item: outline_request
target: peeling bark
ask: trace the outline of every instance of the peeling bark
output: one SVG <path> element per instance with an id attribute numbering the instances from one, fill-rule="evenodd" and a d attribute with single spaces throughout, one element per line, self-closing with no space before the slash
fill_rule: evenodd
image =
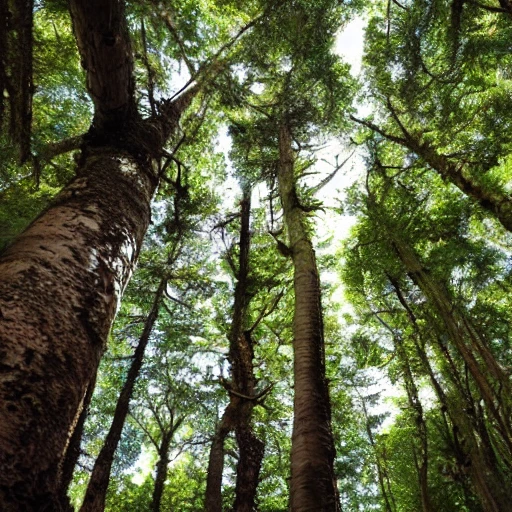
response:
<path id="1" fill-rule="evenodd" d="M 304 223 L 304 214 L 296 195 L 291 134 L 287 126 L 282 124 L 279 136 L 279 155 L 278 186 L 287 227 L 294 269 L 295 310 L 293 323 L 294 339 L 294 415 L 291 457 L 291 510 L 295 512 L 319 511 L 340 511 L 340 506 L 333 466 L 335 451 L 331 427 L 331 414 L 328 387 L 325 375 L 325 361 L 320 283 L 315 254 Z"/>

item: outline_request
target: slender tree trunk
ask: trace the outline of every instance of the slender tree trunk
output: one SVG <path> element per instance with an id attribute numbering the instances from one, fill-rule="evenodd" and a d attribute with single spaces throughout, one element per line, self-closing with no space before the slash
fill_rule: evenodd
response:
<path id="1" fill-rule="evenodd" d="M 175 430 L 170 430 L 172 431 L 163 433 L 158 451 L 159 459 L 156 466 L 156 471 L 155 482 L 150 509 L 153 512 L 160 512 L 161 502 L 168 470 L 170 445 Z"/>
<path id="2" fill-rule="evenodd" d="M 430 500 L 428 484 L 428 435 L 427 426 L 424 418 L 422 405 L 419 396 L 418 390 L 411 370 L 409 357 L 403 344 L 404 341 L 395 336 L 395 345 L 399 356 L 402 362 L 402 366 L 404 374 L 404 380 L 409 404 L 415 415 L 415 426 L 419 443 L 419 448 L 420 457 L 417 463 L 418 477 L 422 508 L 423 512 L 431 512 L 432 508 Z"/>
<path id="3" fill-rule="evenodd" d="M 167 284 L 167 279 L 163 278 L 160 283 L 155 295 L 152 307 L 147 317 L 141 337 L 134 353 L 132 362 L 122 390 L 117 402 L 111 426 L 101 450 L 95 462 L 80 512 L 95 512 L 104 510 L 112 463 L 129 410 L 129 405 L 134 387 L 142 364 L 146 347 L 151 333 L 158 316 L 160 302 Z"/>
<path id="4" fill-rule="evenodd" d="M 96 381 L 96 374 L 87 389 L 82 410 L 75 429 L 71 437 L 63 462 L 62 466 L 60 488 L 61 502 L 63 510 L 71 509 L 67 493 L 73 478 L 74 470 L 78 461 L 81 451 L 81 443 L 85 422 L 88 416 L 90 403 L 92 398 Z"/>
<path id="5" fill-rule="evenodd" d="M 206 511 L 211 512 L 220 512 L 222 508 L 222 475 L 224 464 L 224 441 L 229 432 L 235 431 L 239 451 L 234 508 L 238 512 L 250 512 L 254 510 L 256 492 L 264 449 L 264 443 L 254 434 L 251 424 L 252 412 L 256 402 L 255 391 L 256 381 L 253 370 L 254 353 L 251 332 L 246 329 L 249 303 L 251 298 L 248 288 L 249 273 L 251 190 L 247 186 L 243 191 L 243 198 L 241 204 L 241 225 L 239 247 L 240 247 L 232 322 L 229 335 L 230 346 L 229 353 L 229 360 L 231 364 L 231 382 L 224 384 L 230 395 L 230 401 L 224 413 L 211 447 L 206 490 Z"/>
<path id="6" fill-rule="evenodd" d="M 251 297 L 249 289 L 250 264 L 250 241 L 251 191 L 250 187 L 244 187 L 241 208 L 240 252 L 239 259 L 238 280 L 235 290 L 235 300 L 230 337 L 230 351 L 229 356 L 232 369 L 232 381 L 233 391 L 239 394 L 236 401 L 238 405 L 237 412 L 235 431 L 239 452 L 235 493 L 234 510 L 238 512 L 252 512 L 255 508 L 255 498 L 264 451 L 264 444 L 253 432 L 251 421 L 253 409 L 256 403 L 255 393 L 256 383 L 253 368 L 254 353 L 251 332 L 246 329 L 248 318 L 248 310 Z"/>
<path id="7" fill-rule="evenodd" d="M 30 146 L 32 114 L 33 76 L 33 14 L 34 4 L 33 0 L 10 0 L 9 5 L 11 14 L 10 25 L 15 28 L 10 30 L 10 54 L 11 80 L 9 91 L 11 102 L 11 135 L 19 150 L 19 163 L 23 164 L 28 158 L 30 154 Z"/>
<path id="8" fill-rule="evenodd" d="M 304 213 L 300 206 L 295 188 L 294 163 L 291 134 L 288 126 L 282 124 L 279 135 L 279 155 L 278 186 L 287 227 L 294 270 L 295 311 L 293 324 L 294 336 L 294 416 L 291 457 L 291 510 L 295 512 L 317 511 L 340 511 L 340 506 L 333 466 L 335 451 L 331 427 L 331 414 L 328 387 L 325 375 L 325 361 L 320 283 L 315 254 L 304 221 Z"/>
<path id="9" fill-rule="evenodd" d="M 509 389 L 509 384 L 502 369 L 488 349 L 481 346 L 482 340 L 475 340 L 474 332 L 467 330 L 468 319 L 458 311 L 443 284 L 436 281 L 426 270 L 412 248 L 400 239 L 396 234 L 391 234 L 396 251 L 408 273 L 424 294 L 442 319 L 450 337 L 467 366 L 491 414 L 495 420 L 497 429 L 510 455 L 512 454 L 512 440 L 509 419 L 503 416 L 496 404 L 492 383 L 494 379 L 489 377 L 497 377 L 498 381 L 505 389 Z M 483 365 L 478 359 L 483 359 Z M 508 396 L 503 398 L 508 401 Z"/>
<path id="10" fill-rule="evenodd" d="M 394 512 L 396 507 L 392 505 L 393 501 L 388 496 L 389 492 L 386 488 L 386 484 L 385 480 L 387 476 L 386 471 L 382 463 L 378 453 L 376 444 L 370 424 L 368 412 L 364 398 L 360 396 L 361 403 L 365 420 L 365 427 L 370 445 L 372 448 L 375 458 L 375 462 L 381 495 L 384 501 L 385 512 Z"/>
<path id="11" fill-rule="evenodd" d="M 227 436 L 234 428 L 235 423 L 234 414 L 237 405 L 230 401 L 224 412 L 215 433 L 210 450 L 207 477 L 205 499 L 205 507 L 207 512 L 222 512 L 223 507 L 222 490 L 222 478 L 224 467 L 224 443 Z"/>
<path id="12" fill-rule="evenodd" d="M 505 507 L 512 499 L 503 478 L 502 471 L 496 459 L 482 414 L 476 414 L 479 407 L 469 392 L 464 389 L 463 381 L 455 364 L 449 355 L 446 346 L 441 346 L 449 361 L 450 367 L 449 375 L 459 396 L 459 400 L 449 400 L 435 376 L 427 356 L 422 348 L 416 343 L 417 351 L 421 361 L 429 376 L 434 389 L 441 404 L 443 415 L 447 413 L 452 424 L 452 436 L 448 433 L 447 437 L 452 441 L 451 446 L 458 470 L 460 479 L 466 495 L 468 494 L 466 478 L 470 477 L 475 491 L 485 512 L 496 512 Z M 404 297 L 396 280 L 390 279 L 400 302 L 404 307 L 418 336 L 418 328 L 415 316 Z M 462 432 L 464 439 L 464 449 L 458 439 Z M 467 411 L 476 411 L 471 416 Z M 448 432 L 449 427 L 445 425 Z"/>

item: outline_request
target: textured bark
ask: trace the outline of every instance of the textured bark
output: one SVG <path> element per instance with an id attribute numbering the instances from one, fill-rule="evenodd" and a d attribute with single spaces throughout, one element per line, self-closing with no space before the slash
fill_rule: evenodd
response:
<path id="1" fill-rule="evenodd" d="M 230 401 L 224 413 L 214 438 L 210 452 L 205 503 L 207 512 L 221 512 L 223 508 L 222 497 L 222 475 L 224 464 L 224 440 L 231 431 L 235 431 L 239 451 L 234 508 L 238 512 L 253 511 L 255 507 L 255 499 L 265 444 L 253 433 L 251 422 L 252 412 L 257 400 L 255 393 L 256 381 L 253 370 L 253 361 L 254 355 L 250 330 L 246 330 L 248 311 L 251 296 L 248 289 L 249 273 L 251 191 L 246 187 L 241 204 L 241 227 L 239 244 L 240 250 L 232 320 L 229 336 L 230 345 L 229 358 L 231 365 L 231 382 L 224 384 L 230 395 Z"/>
<path id="2" fill-rule="evenodd" d="M 94 103 L 95 111 L 93 126 L 100 131 L 123 128 L 124 122 L 132 120 L 136 113 L 134 94 L 133 60 L 128 30 L 125 17 L 125 1 L 107 0 L 70 0 L 69 4 L 75 35 L 83 66 L 87 73 L 87 89 Z"/>
<path id="3" fill-rule="evenodd" d="M 72 434 L 63 460 L 60 483 L 60 489 L 61 501 L 63 509 L 70 508 L 69 499 L 67 495 L 68 490 L 73 478 L 73 474 L 81 452 L 81 443 L 85 422 L 88 416 L 90 403 L 92 398 L 96 381 L 96 374 L 91 381 L 87 389 L 82 409 L 76 426 Z"/>
<path id="4" fill-rule="evenodd" d="M 325 362 L 320 283 L 315 254 L 304 223 L 304 213 L 300 206 L 295 189 L 294 160 L 290 130 L 286 125 L 281 125 L 279 137 L 279 151 L 280 157 L 278 175 L 279 192 L 287 227 L 294 269 L 295 308 L 293 325 L 294 337 L 294 416 L 291 457 L 291 510 L 295 512 L 318 511 L 339 511 L 340 507 L 333 465 L 335 452 L 331 426 L 331 414 L 328 387 L 325 375 Z"/>
<path id="5" fill-rule="evenodd" d="M 147 317 L 141 337 L 134 353 L 132 362 L 120 395 L 117 402 L 111 426 L 108 433 L 103 446 L 95 462 L 80 512 L 94 512 L 104 510 L 112 463 L 129 410 L 129 405 L 134 387 L 137 380 L 151 332 L 158 316 L 160 302 L 166 286 L 167 281 L 163 278 L 155 294 L 152 307 Z"/>
<path id="6" fill-rule="evenodd" d="M 121 294 L 129 278 L 150 218 L 149 204 L 156 184 L 150 165 L 144 165 L 119 149 L 107 147 L 85 151 L 77 176 L 59 195 L 53 205 L 28 228 L 5 252 L 0 260 L 0 361 L 0 509 L 5 510 L 36 510 L 44 503 L 52 500 L 59 487 L 59 468 L 69 440 L 79 416 L 86 391 L 96 371 Z"/>
<path id="7" fill-rule="evenodd" d="M 197 92 L 199 85 L 189 89 L 174 102 L 167 102 L 156 119 L 142 121 L 137 114 L 133 97 L 132 60 L 123 3 L 116 0 L 95 1 L 69 0 L 75 31 L 95 108 L 94 126 L 85 138 L 76 176 L 57 197 L 53 204 L 30 225 L 0 257 L 0 510 L 8 512 L 26 512 L 58 509 L 62 467 L 69 442 L 80 416 L 86 392 L 91 385 L 122 293 L 129 279 L 150 219 L 150 202 L 159 181 L 155 162 L 167 137 L 172 133 L 181 113 Z"/>
<path id="8" fill-rule="evenodd" d="M 238 281 L 235 290 L 235 300 L 232 325 L 230 335 L 230 348 L 229 357 L 231 364 L 233 390 L 241 396 L 231 396 L 232 402 L 237 405 L 235 433 L 239 449 L 239 458 L 237 466 L 237 476 L 235 494 L 234 510 L 241 512 L 252 512 L 255 508 L 255 498 L 264 451 L 264 443 L 254 434 L 251 423 L 252 412 L 256 402 L 255 394 L 256 380 L 253 370 L 253 363 L 254 353 L 251 332 L 245 329 L 247 323 L 248 309 L 251 297 L 248 287 L 250 271 L 249 265 L 250 237 L 251 189 L 245 188 L 241 208 L 240 254 L 239 259 Z"/>
<path id="9" fill-rule="evenodd" d="M 239 449 L 239 460 L 237 466 L 237 477 L 235 491 L 235 498 L 233 510 L 237 512 L 253 512 L 256 508 L 255 500 L 261 466 L 264 454 L 264 443 L 255 434 L 249 424 L 237 426 L 236 433 L 236 438 Z M 250 420 L 250 414 L 246 412 L 245 416 L 249 416 Z"/>

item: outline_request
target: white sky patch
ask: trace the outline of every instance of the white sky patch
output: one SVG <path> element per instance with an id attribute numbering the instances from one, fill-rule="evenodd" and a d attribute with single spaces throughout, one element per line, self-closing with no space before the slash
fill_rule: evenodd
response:
<path id="1" fill-rule="evenodd" d="M 364 32 L 367 22 L 362 18 L 358 17 L 350 21 L 337 35 L 334 50 L 335 54 L 343 58 L 344 61 L 351 65 L 351 73 L 355 76 L 359 75 L 361 69 L 364 41 Z"/>

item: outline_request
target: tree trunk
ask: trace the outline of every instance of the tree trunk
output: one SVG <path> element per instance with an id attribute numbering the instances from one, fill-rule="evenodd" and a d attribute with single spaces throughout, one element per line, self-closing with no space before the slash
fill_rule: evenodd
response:
<path id="1" fill-rule="evenodd" d="M 205 497 L 205 508 L 207 512 L 222 512 L 223 508 L 222 489 L 222 478 L 224 467 L 224 441 L 228 434 L 233 430 L 235 422 L 233 417 L 236 407 L 234 403 L 230 402 L 224 412 L 215 433 L 210 450 L 207 477 Z"/>
<path id="2" fill-rule="evenodd" d="M 255 500 L 261 466 L 264 454 L 264 443 L 255 435 L 249 423 L 248 425 L 239 425 L 236 429 L 236 438 L 239 449 L 239 458 L 237 466 L 237 477 L 235 491 L 235 498 L 233 510 L 237 512 L 253 512 L 256 508 Z"/>
<path id="3" fill-rule="evenodd" d="M 333 466 L 335 451 L 331 427 L 331 414 L 328 387 L 325 375 L 325 362 L 320 283 L 315 254 L 304 221 L 304 213 L 300 206 L 295 188 L 294 163 L 291 134 L 288 126 L 282 124 L 279 135 L 279 155 L 278 186 L 287 227 L 294 269 L 295 310 L 293 323 L 294 339 L 294 417 L 291 456 L 291 510 L 295 512 L 317 511 L 340 511 L 340 506 Z"/>
<path id="4" fill-rule="evenodd" d="M 254 511 L 256 493 L 264 450 L 264 444 L 253 432 L 251 424 L 252 412 L 256 402 L 255 391 L 256 381 L 253 370 L 254 353 L 251 332 L 245 329 L 248 318 L 248 309 L 251 297 L 248 288 L 249 272 L 251 193 L 250 187 L 244 187 L 241 205 L 241 224 L 239 245 L 240 249 L 232 320 L 229 336 L 230 345 L 229 358 L 231 365 L 231 382 L 224 384 L 230 395 L 230 401 L 224 413 L 211 448 L 208 471 L 206 497 L 206 511 L 211 512 L 220 512 L 222 508 L 222 475 L 224 464 L 224 439 L 234 429 L 239 449 L 234 508 L 238 512 Z"/>
<path id="5" fill-rule="evenodd" d="M 160 512 L 161 502 L 168 470 L 170 444 L 175 431 L 172 429 L 168 432 L 162 433 L 162 439 L 158 451 L 159 459 L 156 466 L 156 471 L 155 482 L 150 509 L 153 512 Z"/>
<path id="6" fill-rule="evenodd" d="M 60 486 L 61 502 L 63 510 L 72 509 L 67 494 L 70 485 L 73 479 L 74 470 L 78 461 L 81 451 L 81 443 L 85 422 L 88 416 L 90 403 L 92 398 L 96 381 L 96 374 L 87 389 L 82 410 L 78 421 L 69 442 L 63 462 L 62 467 Z"/>
<path id="7" fill-rule="evenodd" d="M 8 88 L 11 112 L 10 121 L 10 134 L 18 149 L 18 160 L 21 166 L 30 156 L 30 146 L 32 115 L 33 78 L 33 14 L 34 4 L 33 0 L 10 0 L 9 6 L 12 17 L 9 21 L 10 28 L 9 33 L 9 45 L 10 82 Z M 9 19 L 5 17 L 2 21 Z"/>
<path id="8" fill-rule="evenodd" d="M 53 203 L 0 257 L 0 509 L 9 512 L 57 509 L 63 459 L 82 410 L 85 394 L 95 375 L 121 295 L 129 279 L 150 219 L 150 202 L 158 183 L 157 168 L 154 164 L 167 137 L 172 133 L 180 114 L 189 103 L 199 86 L 188 90 L 174 102 L 165 105 L 158 119 L 141 120 L 136 111 L 133 90 L 133 62 L 124 11 L 124 3 L 113 0 L 70 0 L 74 29 L 82 59 L 87 72 L 87 86 L 95 105 L 94 125 L 85 140 L 75 178 L 66 186 Z"/>
<path id="9" fill-rule="evenodd" d="M 443 284 L 434 280 L 423 266 L 412 248 L 398 238 L 397 234 L 392 234 L 393 242 L 395 249 L 411 278 L 418 286 L 442 319 L 449 335 L 459 353 L 467 365 L 484 401 L 496 423 L 497 430 L 508 451 L 508 456 L 512 455 L 512 440 L 509 419 L 503 416 L 501 412 L 502 408 L 497 407 L 492 384 L 494 378 L 505 389 L 509 389 L 509 384 L 502 369 L 488 349 L 483 346 L 483 341 L 475 338 L 474 330 L 468 329 L 469 321 L 464 314 L 458 311 Z M 501 399 L 508 400 L 503 394 Z M 479 360 L 483 359 L 483 365 Z"/>
<path id="10" fill-rule="evenodd" d="M 6 251 L 0 260 L 0 336 L 2 340 L 0 384 L 0 509 L 5 510 L 34 510 L 58 491 L 61 460 L 80 414 L 84 397 L 98 366 L 121 294 L 131 274 L 150 216 L 149 204 L 156 184 L 151 168 L 118 148 L 105 147 L 85 151 L 75 179 L 60 193 L 53 205 L 26 230 Z"/>
<path id="11" fill-rule="evenodd" d="M 360 396 L 363 413 L 365 420 L 365 429 L 375 457 L 375 461 L 379 485 L 382 497 L 384 501 L 384 506 L 385 512 L 393 512 L 396 508 L 392 494 L 390 489 L 386 489 L 386 480 L 389 485 L 389 481 L 385 466 L 381 459 L 378 452 L 377 447 L 370 424 L 370 420 L 364 397 Z"/>
<path id="12" fill-rule="evenodd" d="M 402 365 L 405 386 L 409 404 L 414 413 L 415 417 L 414 421 L 419 443 L 419 447 L 420 457 L 417 463 L 418 478 L 422 508 L 423 512 L 431 512 L 432 508 L 430 500 L 428 484 L 428 435 L 427 426 L 424 418 L 422 405 L 419 396 L 418 390 L 411 370 L 409 357 L 401 339 L 395 335 L 395 346 Z"/>
<path id="13" fill-rule="evenodd" d="M 167 283 L 167 279 L 162 279 L 155 295 L 152 307 L 147 317 L 141 337 L 134 353 L 133 360 L 117 403 L 111 426 L 101 450 L 95 462 L 91 477 L 87 487 L 82 506 L 80 512 L 95 512 L 104 510 L 112 463 L 129 410 L 129 405 L 134 387 L 142 364 L 146 347 L 152 330 L 158 316 L 160 302 Z"/>
<path id="14" fill-rule="evenodd" d="M 468 388 L 466 390 L 459 372 L 445 345 L 441 343 L 441 348 L 450 365 L 449 378 L 453 383 L 459 396 L 459 400 L 449 400 L 437 380 L 426 355 L 421 347 L 417 346 L 418 353 L 423 364 L 426 369 L 442 407 L 448 414 L 452 423 L 453 438 L 452 449 L 460 475 L 453 475 L 464 480 L 469 473 L 476 493 L 485 512 L 496 512 L 506 507 L 512 498 L 509 494 L 502 471 L 494 453 L 493 445 L 488 436 L 483 413 L 477 416 L 479 399 L 474 400 Z M 452 316 L 456 311 L 452 305 L 449 310 L 439 311 L 438 303 L 442 305 L 449 302 L 445 288 L 430 277 L 411 248 L 402 242 L 400 253 L 405 266 L 413 279 L 443 319 L 445 326 L 448 322 L 451 330 L 457 337 L 454 342 L 464 361 L 471 349 L 471 344 L 466 345 L 465 338 L 474 343 L 474 336 L 467 332 L 462 334 L 459 329 L 467 327 L 467 319 L 456 321 Z M 396 280 L 391 280 L 398 298 L 407 312 L 416 330 L 417 328 L 415 317 L 404 298 Z M 464 439 L 464 450 L 458 438 L 461 434 Z M 469 359 L 476 364 L 477 360 L 473 357 Z M 477 384 L 476 380 L 470 366 L 470 372 Z M 463 351 L 458 348 L 463 343 Z M 468 411 L 475 411 L 471 415 Z"/>

